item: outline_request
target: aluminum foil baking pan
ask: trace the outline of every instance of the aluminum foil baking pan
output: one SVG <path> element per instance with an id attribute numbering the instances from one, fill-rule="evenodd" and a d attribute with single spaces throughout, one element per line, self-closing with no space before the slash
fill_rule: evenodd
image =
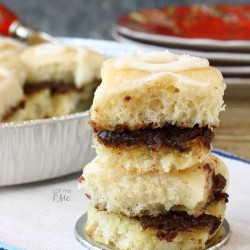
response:
<path id="1" fill-rule="evenodd" d="M 0 124 L 0 186 L 18 184 L 38 181 L 62 176 L 81 171 L 85 164 L 92 160 L 95 155 L 94 149 L 92 147 L 92 132 L 91 128 L 88 124 L 88 112 L 83 112 L 62 117 L 13 123 Z M 139 52 L 138 47 L 130 45 L 123 45 L 116 42 L 99 40 L 76 38 L 58 38 L 61 42 L 74 46 L 83 46 L 103 54 L 109 57 L 115 57 L 131 53 Z"/>
<path id="2" fill-rule="evenodd" d="M 88 123 L 88 111 L 55 118 L 18 122 L 0 124 L 0 186 L 10 185 L 38 181 L 66 175 L 82 170 L 84 165 L 93 159 L 95 153 L 92 147 L 92 129 Z"/>

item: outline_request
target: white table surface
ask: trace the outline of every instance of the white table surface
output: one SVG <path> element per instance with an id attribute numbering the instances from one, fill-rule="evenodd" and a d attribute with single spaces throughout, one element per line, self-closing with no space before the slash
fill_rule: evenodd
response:
<path id="1" fill-rule="evenodd" d="M 86 249 L 78 243 L 74 235 L 74 227 L 77 220 L 87 209 L 89 201 L 85 196 L 83 190 L 77 190 L 78 178 L 81 173 L 70 176 L 36 183 L 0 188 L 0 241 L 24 249 L 33 249 L 37 250 L 48 249 L 58 250 L 71 249 Z M 250 165 L 237 160 L 221 157 L 230 170 L 230 180 L 228 192 L 230 196 L 226 214 L 226 217 L 230 224 L 232 233 L 230 240 L 223 249 L 228 250 L 243 250 L 250 249 Z M 59 196 L 54 196 L 56 192 Z M 59 199 L 61 194 L 61 200 Z"/>
<path id="2" fill-rule="evenodd" d="M 78 178 L 81 173 L 76 174 L 61 178 L 30 184 L 1 188 L 0 189 L 0 240 L 8 244 L 24 249 L 40 250 L 45 249 L 61 250 L 72 249 L 76 250 L 80 249 L 84 249 L 76 240 L 74 234 L 74 227 L 77 220 L 87 209 L 89 201 L 85 196 L 83 190 L 77 190 Z"/>

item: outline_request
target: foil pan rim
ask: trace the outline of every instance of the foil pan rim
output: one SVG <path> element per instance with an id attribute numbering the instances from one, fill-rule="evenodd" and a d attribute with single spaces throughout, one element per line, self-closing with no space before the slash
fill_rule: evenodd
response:
<path id="1" fill-rule="evenodd" d="M 80 112 L 57 117 L 45 118 L 32 120 L 22 121 L 2 123 L 0 123 L 0 131 L 1 129 L 10 128 L 15 128 L 30 127 L 42 125 L 47 124 L 53 124 L 68 121 L 70 121 L 81 118 L 88 118 L 89 114 L 89 110 L 81 112 Z"/>

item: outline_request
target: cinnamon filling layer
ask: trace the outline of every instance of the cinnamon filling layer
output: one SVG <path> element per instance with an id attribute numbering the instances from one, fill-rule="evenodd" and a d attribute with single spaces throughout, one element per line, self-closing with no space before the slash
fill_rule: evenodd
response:
<path id="1" fill-rule="evenodd" d="M 94 130 L 99 142 L 109 147 L 119 148 L 137 146 L 145 144 L 151 150 L 156 150 L 164 146 L 168 146 L 176 149 L 180 151 L 183 151 L 190 148 L 189 142 L 195 139 L 195 143 L 202 145 L 210 149 L 210 144 L 214 136 L 212 130 L 206 127 L 201 128 L 196 125 L 192 128 L 180 128 L 174 125 L 169 125 L 162 128 L 153 129 L 151 128 L 143 129 L 132 131 L 127 130 L 122 132 L 112 131 L 108 131 L 106 130 L 102 131 Z"/>
<path id="2" fill-rule="evenodd" d="M 190 232 L 195 229 L 204 228 L 209 228 L 209 234 L 213 234 L 217 230 L 221 223 L 221 218 L 211 215 L 203 214 L 197 217 L 190 215 L 184 211 L 170 211 L 165 214 L 163 214 L 156 216 L 144 216 L 136 218 L 140 221 L 141 225 L 144 230 L 149 227 L 153 227 L 158 229 L 158 230 L 155 236 L 161 240 L 167 240 L 165 241 L 170 242 L 175 238 L 179 232 Z M 213 172 L 213 185 L 211 189 L 211 193 L 209 198 L 207 204 L 208 205 L 215 201 L 219 201 L 223 199 L 226 202 L 228 202 L 228 197 L 229 197 L 227 193 L 222 192 L 226 185 L 226 179 L 220 174 L 215 175 Z M 208 164 L 207 167 L 211 169 Z"/>
<path id="3" fill-rule="evenodd" d="M 25 107 L 25 101 L 23 100 L 16 105 L 17 106 L 12 107 L 6 112 L 2 118 L 4 120 L 5 120 L 12 116 L 16 111 Z"/>
<path id="4" fill-rule="evenodd" d="M 168 213 L 154 217 L 150 216 L 145 216 L 137 218 L 140 222 L 141 225 L 144 230 L 149 227 L 153 227 L 158 229 L 156 236 L 161 240 L 165 240 L 170 242 L 176 237 L 179 232 L 191 232 L 195 229 L 204 228 L 209 228 L 209 234 L 213 234 L 220 225 L 221 223 L 221 219 L 216 217 L 216 216 L 204 214 L 196 218 L 194 216 L 190 215 L 186 212 L 180 212 L 170 211 Z"/>
<path id="5" fill-rule="evenodd" d="M 227 182 L 223 175 L 219 174 L 215 175 L 215 173 L 213 173 L 213 185 L 211 190 L 210 197 L 208 199 L 208 204 L 209 204 L 214 201 L 224 200 L 227 204 L 229 195 L 227 193 L 223 192 L 223 190 L 225 187 Z"/>
<path id="6" fill-rule="evenodd" d="M 82 92 L 84 89 L 84 87 L 78 88 L 77 87 L 74 83 L 54 82 L 52 81 L 53 82 L 48 81 L 50 82 L 42 82 L 35 84 L 28 84 L 30 83 L 25 84 L 24 88 L 24 92 L 26 95 L 30 95 L 42 90 L 46 89 L 50 89 L 51 93 L 52 94 L 59 93 L 63 94 L 68 93 L 73 91 L 76 92 Z M 94 79 L 90 84 L 94 85 L 93 86 L 93 88 L 95 88 L 100 84 L 101 80 L 99 79 Z"/>
<path id="7" fill-rule="evenodd" d="M 56 93 L 60 93 L 62 94 L 67 93 L 73 91 L 79 92 L 83 90 L 83 88 L 78 88 L 72 83 L 66 83 L 68 84 L 57 82 L 40 82 L 42 83 L 34 84 L 26 84 L 24 87 L 24 92 L 26 95 L 30 95 L 42 90 L 46 89 L 50 89 L 52 94 Z"/>

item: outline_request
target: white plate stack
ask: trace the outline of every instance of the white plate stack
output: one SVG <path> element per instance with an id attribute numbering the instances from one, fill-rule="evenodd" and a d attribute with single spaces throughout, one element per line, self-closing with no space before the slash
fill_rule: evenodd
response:
<path id="1" fill-rule="evenodd" d="M 207 5 L 182 6 L 171 6 L 155 9 L 143 10 L 130 13 L 119 18 L 116 23 L 112 32 L 115 39 L 121 42 L 132 43 L 136 45 L 143 46 L 153 49 L 164 50 L 168 49 L 176 53 L 194 55 L 192 56 L 204 57 L 209 60 L 211 65 L 217 67 L 222 73 L 227 84 L 238 85 L 250 85 L 250 36 L 244 34 L 249 34 L 250 30 L 250 5 L 230 5 L 226 4 L 214 5 Z M 173 29 L 182 29 L 184 21 L 180 20 L 180 14 L 173 16 L 173 12 L 183 11 L 183 9 L 190 12 L 199 13 L 193 16 L 192 22 L 196 22 L 196 24 L 192 24 L 194 28 L 199 26 L 198 22 L 203 21 L 202 17 L 197 15 L 205 15 L 209 26 L 207 37 L 204 31 L 200 38 L 198 35 L 203 32 L 197 31 L 197 37 L 190 37 L 178 35 L 167 34 L 169 26 Z M 241 27 L 241 36 L 238 28 L 236 32 L 238 37 L 245 37 L 245 40 L 237 39 L 231 39 L 225 38 L 225 36 L 233 36 L 233 26 Z M 215 37 L 222 37 L 223 29 L 225 32 L 223 39 L 215 39 Z M 181 18 L 186 19 L 185 14 Z M 209 17 L 211 21 L 209 24 Z M 220 28 L 222 31 L 218 32 Z M 229 25 L 227 22 L 231 22 Z"/>

